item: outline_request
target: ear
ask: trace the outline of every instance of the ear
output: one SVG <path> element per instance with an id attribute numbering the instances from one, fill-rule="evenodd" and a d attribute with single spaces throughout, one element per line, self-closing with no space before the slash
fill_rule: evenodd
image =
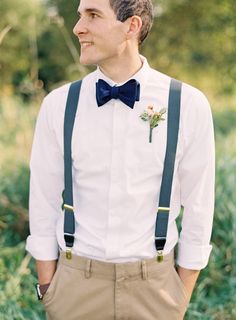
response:
<path id="1" fill-rule="evenodd" d="M 126 35 L 127 40 L 136 39 L 138 40 L 139 38 L 140 33 L 142 26 L 142 19 L 138 16 L 135 15 L 127 19 L 128 29 Z"/>

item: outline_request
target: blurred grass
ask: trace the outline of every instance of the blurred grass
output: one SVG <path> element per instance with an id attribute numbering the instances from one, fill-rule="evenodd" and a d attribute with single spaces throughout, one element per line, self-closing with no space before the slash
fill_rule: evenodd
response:
<path id="1" fill-rule="evenodd" d="M 33 262 L 24 250 L 25 240 L 28 233 L 28 216 L 27 212 L 28 200 L 28 190 L 29 173 L 28 164 L 34 126 L 39 104 L 40 97 L 30 104 L 26 104 L 17 98 L 4 98 L 0 102 L 0 192 L 0 316 L 0 320 L 44 319 L 44 314 L 41 304 L 36 301 L 33 285 L 37 281 Z M 235 212 L 236 206 L 235 201 L 236 179 L 235 171 L 236 165 L 236 110 L 226 106 L 214 111 L 214 115 L 216 139 L 217 170 L 216 179 L 216 198 L 215 215 L 212 239 L 213 250 L 208 267 L 202 271 L 187 314 L 184 320 L 236 320 L 236 297 L 235 293 L 236 283 L 235 257 L 236 241 L 236 217 Z"/>
<path id="2" fill-rule="evenodd" d="M 19 97 L 15 97 L 1 96 L 0 105 L 0 171 L 4 170 L 1 167 L 6 164 L 9 167 L 14 167 L 18 162 L 28 163 L 30 152 L 32 140 L 32 132 L 35 122 L 36 116 L 38 112 L 41 96 L 35 99 L 34 103 L 28 104 L 24 103 Z"/>

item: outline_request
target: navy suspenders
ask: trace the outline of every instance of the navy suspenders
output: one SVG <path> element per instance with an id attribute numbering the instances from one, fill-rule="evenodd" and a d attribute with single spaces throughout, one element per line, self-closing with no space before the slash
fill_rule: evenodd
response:
<path id="1" fill-rule="evenodd" d="M 170 207 L 170 203 L 172 184 L 177 146 L 179 126 L 182 83 L 174 79 L 171 79 L 169 94 L 168 114 L 167 135 L 167 142 L 163 173 L 156 222 L 155 233 L 155 244 L 157 252 L 157 260 L 160 262 L 163 258 L 163 249 L 165 245 L 167 232 Z M 71 83 L 67 99 L 64 122 L 64 180 L 65 182 L 63 194 L 64 224 L 64 238 L 66 246 L 66 257 L 71 260 L 72 256 L 71 251 L 74 243 L 75 221 L 73 203 L 72 161 L 71 152 L 71 144 L 74 121 L 79 99 L 82 80 Z"/>
<path id="2" fill-rule="evenodd" d="M 155 235 L 155 244 L 157 252 L 157 258 L 159 262 L 163 260 L 163 256 L 162 252 L 166 242 L 166 238 L 167 232 L 169 215 L 170 207 L 170 202 L 172 185 L 176 153 L 178 139 L 179 125 L 180 115 L 181 95 L 182 83 L 172 78 L 171 82 L 169 94 L 168 113 L 167 136 L 167 143 L 166 150 L 162 180 L 160 192 L 159 203 L 156 220 Z"/>
<path id="3" fill-rule="evenodd" d="M 82 80 L 72 83 L 69 89 L 66 106 L 64 120 L 64 185 L 63 198 L 64 220 L 64 238 L 66 246 L 66 257 L 70 260 L 72 256 L 71 251 L 74 243 L 75 221 L 73 203 L 72 163 L 71 150 L 71 143 L 74 124 L 76 112 L 78 104 Z"/>

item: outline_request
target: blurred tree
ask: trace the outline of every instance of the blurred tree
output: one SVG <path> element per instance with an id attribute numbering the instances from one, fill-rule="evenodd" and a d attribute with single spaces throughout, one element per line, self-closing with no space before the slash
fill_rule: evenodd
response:
<path id="1" fill-rule="evenodd" d="M 24 81 L 26 88 L 29 82 L 35 87 L 38 83 L 38 59 L 37 36 L 41 31 L 43 26 L 43 8 L 39 0 L 30 1 L 24 0 L 20 1 L 14 0 L 9 1 L 5 0 L 1 0 L 1 4 L 0 8 L 1 12 L 0 29 L 1 34 L 0 39 L 0 73 L 1 77 L 0 80 L 1 86 L 6 87 L 12 83 L 16 86 L 19 86 Z"/>
<path id="2" fill-rule="evenodd" d="M 48 7 L 49 6 L 56 8 L 59 16 L 64 17 L 65 21 L 65 25 L 70 34 L 72 35 L 72 30 L 78 18 L 77 11 L 79 5 L 79 1 L 77 0 L 72 0 L 68 2 L 69 1 L 63 0 L 47 0 Z"/>
<path id="3" fill-rule="evenodd" d="M 174 77 L 183 78 L 195 85 L 200 85 L 205 79 L 211 90 L 233 95 L 235 86 L 236 72 L 235 58 L 236 44 L 236 4 L 234 0 L 214 0 L 210 1 L 200 0 L 153 0 L 155 4 L 155 22 L 150 36 L 141 50 L 149 59 L 152 65 L 161 71 L 169 74 Z M 46 90 L 50 90 L 53 84 L 57 86 L 62 82 L 76 79 L 81 77 L 91 69 L 79 65 L 79 48 L 78 41 L 71 31 L 77 20 L 77 8 L 80 0 L 34 0 L 30 1 L 24 0 L 20 2 L 16 0 L 9 1 L 1 0 L 0 41 L 0 72 L 2 85 L 11 84 L 23 91 L 32 90 L 43 83 L 37 82 L 38 78 L 43 81 Z"/>
<path id="4" fill-rule="evenodd" d="M 236 45 L 236 2 L 233 0 L 214 0 L 210 1 L 200 0 L 156 0 L 156 18 L 151 35 L 144 50 L 145 54 L 149 56 L 153 64 L 161 70 L 176 76 L 183 72 L 193 79 L 199 80 L 206 75 L 212 79 L 224 93 L 233 93 L 235 87 L 236 73 L 235 57 Z"/>
<path id="5" fill-rule="evenodd" d="M 77 18 L 77 8 L 76 1 L 67 2 L 34 0 L 29 3 L 27 0 L 18 1 L 14 0 L 10 2 L 6 0 L 1 1 L 0 41 L 0 57 L 1 87 L 6 88 L 15 88 L 16 91 L 27 96 L 34 92 L 36 88 L 41 88 L 43 84 L 47 92 L 54 86 L 62 82 L 75 79 L 86 73 L 87 69 L 79 65 L 78 42 L 74 36 L 72 30 Z"/>
<path id="6" fill-rule="evenodd" d="M 78 40 L 73 34 L 73 27 L 77 19 L 77 8 L 75 4 L 78 1 L 72 1 L 68 3 L 50 0 L 46 2 L 47 6 L 47 13 L 50 23 L 44 33 L 39 38 L 39 53 L 41 64 L 40 73 L 40 77 L 43 81 L 47 90 L 53 87 L 53 84 L 58 86 L 60 82 L 65 82 L 65 81 L 78 79 L 87 73 L 87 68 L 86 68 L 79 64 L 79 55 Z"/>

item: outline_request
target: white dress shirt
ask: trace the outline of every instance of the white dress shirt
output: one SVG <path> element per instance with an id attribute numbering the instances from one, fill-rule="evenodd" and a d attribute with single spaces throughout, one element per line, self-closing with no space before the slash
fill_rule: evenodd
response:
<path id="1" fill-rule="evenodd" d="M 137 80 L 141 85 L 140 101 L 135 103 L 134 109 L 129 108 L 119 100 L 112 99 L 102 107 L 97 106 L 95 95 L 95 84 L 98 79 L 102 79 L 112 85 L 118 84 L 109 79 L 98 69 L 86 76 L 83 80 L 72 140 L 73 178 L 73 190 L 76 226 L 73 253 L 95 259 L 111 262 L 125 262 L 154 257 L 156 253 L 154 242 L 154 232 L 166 146 L 167 130 L 167 120 L 163 121 L 153 131 L 152 143 L 149 143 L 149 123 L 142 120 L 139 116 L 151 105 L 157 111 L 168 106 L 169 87 L 171 78 L 151 68 L 145 58 L 141 56 L 143 67 L 131 78 Z M 214 207 L 214 140 L 212 116 L 208 101 L 200 91 L 184 83 L 182 89 L 180 127 L 173 181 L 167 239 L 163 254 L 169 253 L 178 242 L 178 251 L 177 262 L 180 266 L 191 269 L 203 269 L 207 264 L 211 250 L 210 240 Z M 59 248 L 65 250 L 63 232 L 64 214 L 61 208 L 64 184 L 63 149 L 63 127 L 64 115 L 69 83 L 51 92 L 44 100 L 37 121 L 30 165 L 31 170 L 30 191 L 30 235 L 27 239 L 26 248 L 36 260 L 53 260 L 58 258 Z M 182 222 L 182 229 L 179 236 L 175 221 L 180 212 L 181 206 L 184 207 Z"/>

